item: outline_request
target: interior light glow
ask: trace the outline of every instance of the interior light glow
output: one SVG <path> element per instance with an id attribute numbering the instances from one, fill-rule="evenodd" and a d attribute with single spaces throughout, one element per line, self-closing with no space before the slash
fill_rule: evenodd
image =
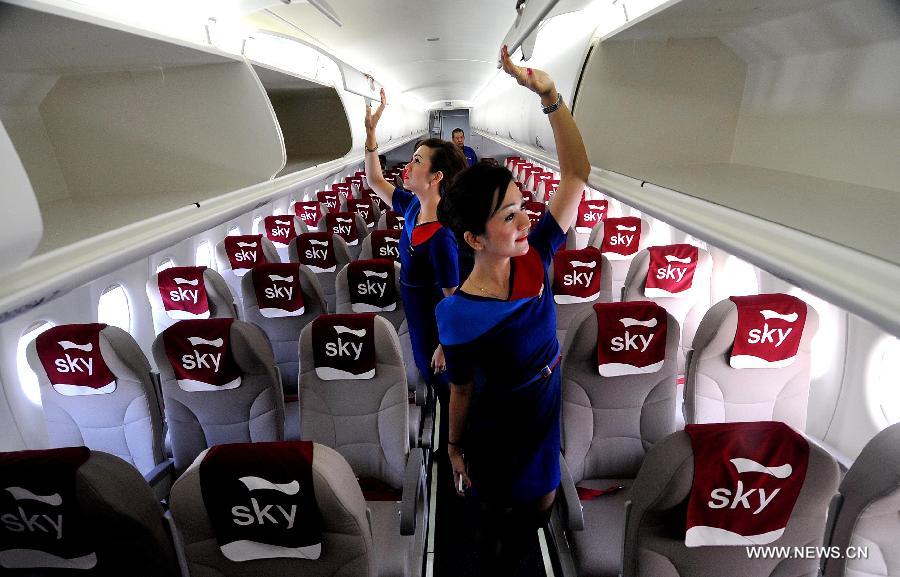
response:
<path id="1" fill-rule="evenodd" d="M 30 326 L 20 338 L 18 342 L 16 355 L 17 365 L 17 373 L 21 389 L 31 403 L 37 406 L 41 406 L 41 399 L 39 386 L 37 376 L 31 368 L 28 362 L 26 353 L 28 345 L 37 338 L 37 336 L 54 326 L 54 325 L 46 321 L 42 321 Z"/>
<path id="2" fill-rule="evenodd" d="M 131 311 L 129 301 L 126 290 L 120 285 L 116 284 L 107 288 L 100 297 L 98 303 L 98 322 L 117 327 L 131 333 Z"/>
<path id="3" fill-rule="evenodd" d="M 811 379 L 820 378 L 826 374 L 832 366 L 832 359 L 836 358 L 841 339 L 843 318 L 840 309 L 829 303 L 798 288 L 790 289 L 789 294 L 803 300 L 816 311 L 819 320 L 817 333 L 812 342 Z"/>
<path id="4" fill-rule="evenodd" d="M 876 418 L 886 426 L 900 421 L 900 340 L 892 336 L 884 336 L 873 349 L 869 359 L 867 381 L 868 394 L 875 409 Z"/>
<path id="5" fill-rule="evenodd" d="M 759 293 L 759 281 L 757 273 L 754 267 L 748 263 L 734 256 L 729 256 L 726 261 L 722 271 L 716 275 L 721 291 L 724 295 L 719 298 L 727 298 L 731 296 L 739 296 L 754 295 Z"/>

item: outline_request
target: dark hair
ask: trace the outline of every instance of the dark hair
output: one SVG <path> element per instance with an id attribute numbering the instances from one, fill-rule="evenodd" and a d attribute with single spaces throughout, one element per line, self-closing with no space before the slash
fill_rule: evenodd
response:
<path id="1" fill-rule="evenodd" d="M 463 129 L 457 127 L 451 132 L 451 136 L 457 134 L 455 133 L 460 133 L 465 134 L 465 132 L 463 130 Z"/>
<path id="2" fill-rule="evenodd" d="M 463 154 L 453 143 L 435 138 L 429 138 L 422 141 L 419 146 L 423 146 L 431 149 L 431 156 L 430 161 L 431 165 L 430 172 L 434 173 L 438 171 L 442 172 L 443 176 L 440 185 L 439 192 L 443 196 L 449 188 L 457 175 L 467 167 L 467 162 Z"/>
<path id="3" fill-rule="evenodd" d="M 496 166 L 484 163 L 479 163 L 467 169 L 458 175 L 452 186 L 443 196 L 437 208 L 438 220 L 456 235 L 459 246 L 466 250 L 472 250 L 464 238 L 464 234 L 467 230 L 476 236 L 485 233 L 487 221 L 498 211 L 505 196 L 505 192 L 513 178 L 511 172 L 503 166 Z"/>

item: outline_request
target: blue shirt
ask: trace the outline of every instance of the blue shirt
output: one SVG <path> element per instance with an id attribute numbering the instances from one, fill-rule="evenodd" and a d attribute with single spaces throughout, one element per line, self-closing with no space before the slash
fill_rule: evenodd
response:
<path id="1" fill-rule="evenodd" d="M 463 145 L 463 153 L 468 161 L 468 166 L 472 166 L 478 162 L 478 158 L 474 150 L 470 147 Z"/>
<path id="2" fill-rule="evenodd" d="M 399 244 L 399 249 L 401 264 L 401 282 L 408 286 L 421 288 L 434 287 L 439 289 L 459 286 L 458 249 L 454 235 L 438 223 L 423 223 L 416 227 L 415 223 L 421 208 L 418 198 L 410 191 L 396 187 L 392 199 L 392 207 L 395 212 L 404 215 L 405 221 Z"/>

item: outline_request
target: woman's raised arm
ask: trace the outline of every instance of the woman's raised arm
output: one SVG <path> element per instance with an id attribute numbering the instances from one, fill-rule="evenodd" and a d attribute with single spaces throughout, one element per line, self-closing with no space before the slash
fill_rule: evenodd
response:
<path id="1" fill-rule="evenodd" d="M 549 209 L 562 230 L 566 231 L 574 224 L 580 200 L 590 172 L 590 165 L 580 132 L 570 112 L 559 96 L 552 78 L 545 71 L 517 66 L 511 60 L 507 47 L 503 45 L 500 56 L 503 69 L 516 79 L 518 83 L 538 94 L 543 107 L 559 104 L 558 108 L 548 114 L 555 141 L 560 169 L 560 184 L 550 203 Z"/>
<path id="2" fill-rule="evenodd" d="M 376 126 L 387 104 L 386 94 L 382 87 L 380 94 L 380 103 L 376 111 L 372 113 L 371 106 L 367 101 L 365 123 L 366 132 L 365 149 L 365 171 L 368 184 L 384 202 L 391 206 L 392 198 L 395 187 L 384 178 L 378 156 L 378 144 L 376 138 Z"/>

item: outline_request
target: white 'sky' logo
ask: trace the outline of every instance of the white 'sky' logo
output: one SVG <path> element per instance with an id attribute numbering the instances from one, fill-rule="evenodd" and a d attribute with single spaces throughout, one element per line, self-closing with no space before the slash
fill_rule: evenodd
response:
<path id="1" fill-rule="evenodd" d="M 257 243 L 255 242 L 248 243 L 242 242 L 237 242 L 236 244 L 241 250 L 235 253 L 234 257 L 237 262 L 256 262 L 256 251 Z M 246 249 L 255 249 L 253 250 L 244 250 Z"/>
<path id="2" fill-rule="evenodd" d="M 598 205 L 588 204 L 586 209 L 582 217 L 584 222 L 599 222 L 603 220 L 603 215 L 606 209 L 602 205 Z"/>
<path id="3" fill-rule="evenodd" d="M 345 340 L 339 335 L 348 334 L 361 338 L 367 334 L 365 329 L 354 330 L 344 326 L 337 325 L 333 328 L 338 335 L 337 342 L 326 342 L 325 351 L 327 356 L 332 357 L 351 357 L 354 361 L 360 358 L 363 346 L 362 343 L 357 343 Z"/>
<path id="4" fill-rule="evenodd" d="M 389 277 L 387 272 L 379 272 L 364 270 L 363 274 L 366 278 L 363 283 L 357 283 L 357 294 L 364 296 L 384 297 L 387 286 L 386 279 Z M 382 282 L 370 280 L 373 277 L 383 279 Z"/>
<path id="5" fill-rule="evenodd" d="M 624 336 L 611 338 L 611 350 L 616 352 L 633 350 L 641 352 L 645 352 L 656 334 L 645 335 L 638 333 L 634 334 L 627 330 L 630 326 L 640 326 L 650 328 L 656 327 L 658 323 L 657 319 L 653 318 L 646 321 L 642 321 L 631 318 L 623 318 L 619 320 L 626 329 Z"/>
<path id="6" fill-rule="evenodd" d="M 195 349 L 191 353 L 182 356 L 182 365 L 185 370 L 213 370 L 215 373 L 219 371 L 222 355 L 221 351 L 214 353 L 201 353 Z M 193 346 L 203 345 L 221 348 L 224 344 L 224 340 L 221 338 L 210 340 L 200 337 L 188 337 L 189 343 Z"/>
<path id="7" fill-rule="evenodd" d="M 16 509 L 14 513 L 8 513 L 0 515 L 0 519 L 8 531 L 16 533 L 22 533 L 26 532 L 44 535 L 52 535 L 57 541 L 62 539 L 62 515 L 30 514 L 24 510 L 22 502 L 35 501 L 47 505 L 57 507 L 62 505 L 62 497 L 57 493 L 46 495 L 38 495 L 24 488 L 16 486 L 11 486 L 4 489 L 16 500 Z"/>
<path id="8" fill-rule="evenodd" d="M 382 257 L 393 257 L 395 258 L 399 257 L 399 249 L 398 247 L 399 239 L 388 237 L 383 238 L 384 245 L 378 248 L 378 255 Z"/>
<path id="9" fill-rule="evenodd" d="M 770 328 L 768 322 L 764 322 L 763 329 L 751 329 L 748 334 L 748 344 L 756 344 L 773 343 L 776 348 L 780 346 L 792 332 L 793 326 L 786 329 L 780 328 Z M 765 309 L 760 311 L 766 321 L 773 318 L 792 323 L 798 319 L 798 313 L 792 313 L 785 315 L 769 310 Z"/>
<path id="10" fill-rule="evenodd" d="M 273 285 L 270 287 L 265 287 L 264 292 L 265 296 L 270 299 L 280 299 L 291 300 L 294 286 L 283 286 Z M 284 277 L 278 275 L 270 274 L 269 277 L 271 281 L 276 282 L 293 283 L 295 277 L 291 276 Z"/>
<path id="11" fill-rule="evenodd" d="M 623 232 L 617 232 L 610 237 L 609 241 L 611 246 L 618 246 L 629 247 L 632 243 L 636 235 L 634 234 L 626 234 Z M 636 226 L 632 226 L 616 225 L 616 230 L 628 232 L 636 232 L 637 228 Z"/>
<path id="12" fill-rule="evenodd" d="M 755 492 L 758 499 L 759 505 L 751 514 L 756 515 L 763 511 L 772 501 L 782 488 L 777 488 L 768 495 L 764 488 L 753 488 L 745 491 L 743 482 L 738 479 L 737 486 L 734 491 L 728 488 L 718 488 L 711 491 L 710 496 L 711 500 L 706 504 L 713 509 L 721 509 L 726 507 L 734 509 L 741 507 L 748 510 L 754 507 L 750 503 L 751 497 Z M 743 458 L 735 458 L 730 460 L 739 474 L 747 472 L 754 472 L 767 474 L 779 479 L 786 479 L 793 473 L 790 463 L 775 467 L 767 467 L 751 459 Z"/>
<path id="13" fill-rule="evenodd" d="M 270 231 L 272 237 L 277 238 L 284 238 L 286 239 L 290 237 L 292 228 L 292 223 L 286 222 L 275 221 L 274 224 L 275 225 Z"/>
<path id="14" fill-rule="evenodd" d="M 574 260 L 569 263 L 572 268 L 572 273 L 565 274 L 563 278 L 563 286 L 578 286 L 589 287 L 595 272 L 593 270 L 597 265 L 597 261 L 583 262 Z M 592 269 L 588 271 L 578 271 L 578 268 Z"/>
<path id="15" fill-rule="evenodd" d="M 290 529 L 294 526 L 297 510 L 297 504 L 292 504 L 287 508 L 277 504 L 260 505 L 259 500 L 251 495 L 250 506 L 235 505 L 231 510 L 235 525 L 246 526 L 255 524 L 262 525 L 269 523 L 276 526 L 282 524 L 282 518 L 286 525 L 286 529 Z M 299 484 L 296 480 L 283 484 L 275 484 L 261 477 L 247 476 L 238 480 L 247 487 L 248 492 L 258 490 L 274 491 L 291 496 L 298 495 L 300 488 Z"/>
<path id="16" fill-rule="evenodd" d="M 174 302 L 192 302 L 197 305 L 199 298 L 199 289 L 187 289 L 179 286 L 174 290 L 169 292 L 170 299 Z M 199 286 L 199 279 L 188 280 L 176 276 L 173 280 L 178 285 Z"/>
<path id="17" fill-rule="evenodd" d="M 59 373 L 85 373 L 90 376 L 92 375 L 93 359 L 89 357 L 85 358 L 70 355 L 68 352 L 65 352 L 63 358 L 55 359 L 54 363 Z M 58 342 L 59 346 L 65 351 L 74 349 L 89 353 L 94 349 L 92 343 L 80 344 L 65 340 Z"/>
<path id="18" fill-rule="evenodd" d="M 307 259 L 323 261 L 327 259 L 327 253 L 328 241 L 319 241 L 314 239 L 310 239 L 309 242 L 311 246 L 305 251 L 305 256 Z M 318 246 L 322 246 L 327 248 L 315 248 Z"/>
<path id="19" fill-rule="evenodd" d="M 687 268 L 676 267 L 671 264 L 667 264 L 665 268 L 657 268 L 656 278 L 659 280 L 670 280 L 681 281 L 686 273 Z M 675 262 L 688 265 L 692 262 L 690 257 L 681 258 L 673 255 L 665 255 L 665 260 L 669 263 Z"/>
<path id="20" fill-rule="evenodd" d="M 399 216 L 396 217 L 396 222 L 392 227 L 393 230 L 399 230 L 403 228 L 405 221 L 405 217 Z"/>
<path id="21" fill-rule="evenodd" d="M 342 218 L 335 218 L 335 223 L 332 232 L 341 235 L 349 235 L 351 231 L 351 220 Z"/>

